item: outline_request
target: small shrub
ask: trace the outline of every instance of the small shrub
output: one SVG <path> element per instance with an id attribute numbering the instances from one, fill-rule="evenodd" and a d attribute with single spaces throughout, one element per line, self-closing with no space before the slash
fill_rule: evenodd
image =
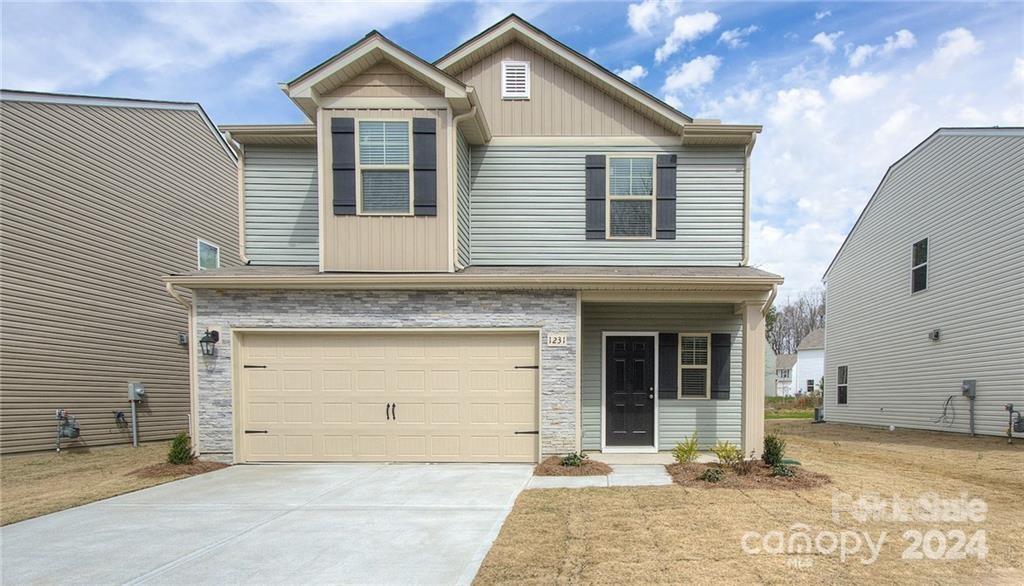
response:
<path id="1" fill-rule="evenodd" d="M 572 452 L 561 458 L 560 465 L 568 467 L 579 467 L 584 465 L 588 458 L 589 457 L 581 452 Z"/>
<path id="2" fill-rule="evenodd" d="M 773 466 L 781 464 L 784 458 L 786 444 L 785 440 L 774 434 L 767 434 L 764 439 L 764 447 L 762 459 L 766 465 Z"/>
<path id="3" fill-rule="evenodd" d="M 783 477 L 790 478 L 795 476 L 795 471 L 790 467 L 780 463 L 773 465 L 772 470 L 772 476 L 779 477 Z"/>
<path id="4" fill-rule="evenodd" d="M 739 463 L 743 460 L 743 454 L 739 447 L 727 441 L 723 442 L 719 440 L 711 450 L 717 457 L 720 463 L 725 466 L 732 467 Z"/>
<path id="5" fill-rule="evenodd" d="M 698 452 L 698 444 L 696 433 L 683 441 L 676 444 L 673 450 L 673 455 L 677 463 L 683 464 L 692 462 L 696 459 Z"/>
<path id="6" fill-rule="evenodd" d="M 195 456 L 191 448 L 190 438 L 186 432 L 181 432 L 173 439 L 168 456 L 168 463 L 175 464 L 181 465 L 190 464 L 194 461 Z"/>
<path id="7" fill-rule="evenodd" d="M 702 472 L 698 478 L 700 480 L 712 483 L 716 483 L 722 480 L 724 476 L 724 470 L 717 467 L 709 467 Z"/>
<path id="8" fill-rule="evenodd" d="M 748 459 L 744 459 L 736 463 L 732 466 L 735 472 L 739 475 L 747 475 L 754 471 L 756 459 L 753 451 Z"/>

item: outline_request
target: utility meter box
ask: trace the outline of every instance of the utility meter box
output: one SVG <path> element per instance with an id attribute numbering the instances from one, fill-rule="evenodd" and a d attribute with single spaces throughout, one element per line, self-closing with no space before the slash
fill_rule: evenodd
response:
<path id="1" fill-rule="evenodd" d="M 976 379 L 964 379 L 961 386 L 962 396 L 972 398 L 976 398 Z"/>
<path id="2" fill-rule="evenodd" d="M 143 382 L 128 382 L 129 401 L 142 401 L 145 397 L 145 388 Z"/>

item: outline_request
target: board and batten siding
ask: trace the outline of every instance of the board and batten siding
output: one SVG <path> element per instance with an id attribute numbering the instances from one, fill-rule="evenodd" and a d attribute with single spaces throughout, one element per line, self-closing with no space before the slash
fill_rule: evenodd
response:
<path id="1" fill-rule="evenodd" d="M 147 397 L 138 410 L 139 436 L 142 441 L 166 439 L 188 428 L 189 400 L 188 348 L 178 345 L 178 332 L 187 332 L 187 312 L 165 292 L 162 275 L 197 270 L 197 237 L 219 245 L 222 266 L 237 265 L 237 166 L 198 109 L 121 107 L 6 100 L 0 103 L 4 129 L 0 149 L 0 243 L 2 313 L 0 328 L 0 442 L 3 453 L 55 449 L 55 409 L 66 408 L 81 424 L 81 438 L 63 445 L 91 447 L 132 441 L 129 427 L 116 425 L 114 411 L 130 412 L 126 383 L 139 380 L 146 385 Z"/>
<path id="2" fill-rule="evenodd" d="M 289 146 L 247 145 L 244 152 L 245 247 L 247 256 L 252 265 L 318 265 L 318 211 L 316 146 Z"/>
<path id="3" fill-rule="evenodd" d="M 456 156 L 457 160 L 457 201 L 456 210 L 457 216 L 458 260 L 464 266 L 469 266 L 472 260 L 471 237 L 471 192 L 472 174 L 471 151 L 469 146 L 461 132 L 457 132 Z"/>
<path id="4" fill-rule="evenodd" d="M 696 432 L 701 449 L 709 449 L 718 441 L 728 441 L 741 446 L 743 369 L 742 316 L 735 313 L 733 305 L 722 305 L 611 303 L 582 303 L 581 373 L 582 449 L 587 450 L 601 450 L 602 332 L 650 332 L 731 333 L 730 396 L 729 400 L 687 399 L 658 399 L 658 450 L 670 450 L 680 441 Z"/>
<path id="5" fill-rule="evenodd" d="M 962 379 L 977 379 L 976 430 L 981 434 L 1005 435 L 1008 419 L 1005 402 L 1024 407 L 1024 273 L 1021 269 L 1024 247 L 1024 130 L 941 131 L 896 165 L 862 216 L 827 276 L 828 325 L 826 330 L 825 415 L 828 421 L 961 432 L 969 432 L 968 401 L 960 395 Z M 910 289 L 912 244 L 928 238 L 928 288 L 913 295 Z M 836 401 L 837 367 L 848 366 L 848 404 L 839 406 Z M 940 341 L 930 341 L 928 333 L 936 328 L 941 331 Z"/>
<path id="6" fill-rule="evenodd" d="M 744 231 L 744 175 L 745 155 L 743 147 L 593 146 L 521 146 L 503 145 L 473 147 L 472 224 L 473 263 L 480 265 L 634 265 L 658 266 L 673 265 L 736 266 L 742 262 Z M 589 154 L 620 154 L 625 153 L 650 154 L 677 153 L 676 240 L 586 240 L 585 227 L 585 157 Z"/>

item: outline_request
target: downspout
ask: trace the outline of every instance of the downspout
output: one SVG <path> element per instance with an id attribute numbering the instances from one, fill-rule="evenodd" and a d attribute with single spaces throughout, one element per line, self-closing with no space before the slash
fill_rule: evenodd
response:
<path id="1" fill-rule="evenodd" d="M 744 176 L 744 209 L 743 232 L 743 254 L 741 266 L 747 266 L 749 262 L 750 224 L 750 216 L 751 212 L 750 205 L 750 156 L 756 140 L 757 133 L 751 133 L 750 142 L 746 145 L 745 153 Z M 774 299 L 774 292 L 772 296 Z"/>
<path id="2" fill-rule="evenodd" d="M 250 261 L 246 255 L 245 230 L 245 209 L 244 186 L 244 171 L 245 149 L 243 144 L 237 142 L 236 154 L 237 152 L 237 160 L 236 167 L 238 191 L 237 199 L 238 201 L 238 248 L 239 256 L 243 264 L 249 265 Z M 229 132 L 225 132 L 224 135 L 229 143 L 234 142 Z"/>
<path id="3" fill-rule="evenodd" d="M 769 296 L 765 302 L 762 307 L 762 314 L 766 313 L 768 309 L 772 304 L 777 295 L 778 287 L 777 285 L 773 285 Z"/>
<path id="4" fill-rule="evenodd" d="M 172 283 L 165 283 L 165 287 L 169 295 L 185 308 L 187 317 L 187 330 L 188 342 L 186 347 L 188 352 L 189 390 L 190 405 L 189 410 L 189 434 L 192 439 L 193 449 L 196 455 L 200 455 L 200 449 L 197 430 L 197 399 L 196 395 L 197 387 L 196 367 L 193 343 L 197 339 L 195 329 L 195 307 L 177 291 Z"/>
<path id="5" fill-rule="evenodd" d="M 474 117 L 477 113 L 478 109 L 476 105 L 472 105 L 468 111 L 452 118 L 450 130 L 452 134 L 449 143 L 449 148 L 454 152 L 450 159 L 451 163 L 449 171 L 451 177 L 450 186 L 451 191 L 455 196 L 453 199 L 450 212 L 450 222 L 453 240 L 453 250 L 457 250 L 458 244 L 458 225 L 457 221 L 458 195 L 458 161 L 457 142 L 458 124 L 462 121 Z M 461 270 L 467 268 L 460 263 L 457 252 L 454 256 L 454 263 L 456 270 Z"/>

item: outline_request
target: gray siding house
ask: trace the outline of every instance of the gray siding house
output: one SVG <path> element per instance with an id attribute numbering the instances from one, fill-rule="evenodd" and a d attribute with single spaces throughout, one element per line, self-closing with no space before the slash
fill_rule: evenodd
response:
<path id="1" fill-rule="evenodd" d="M 961 383 L 968 379 L 976 381 L 973 430 L 978 434 L 1005 435 L 1009 424 L 1005 403 L 1024 406 L 1024 296 L 1020 269 L 1024 251 L 1024 128 L 941 128 L 890 167 L 826 273 L 828 312 L 825 346 L 825 416 L 827 421 L 960 432 L 971 432 L 970 400 L 962 394 Z"/>
<path id="2" fill-rule="evenodd" d="M 291 461 L 536 461 L 544 455 L 574 451 L 657 452 L 695 433 L 703 447 L 730 440 L 749 454 L 762 449 L 765 347 L 763 314 L 782 278 L 748 266 L 749 156 L 760 127 L 691 119 L 515 16 L 510 16 L 431 64 L 374 32 L 282 87 L 310 123 L 297 125 L 237 125 L 220 127 L 243 152 L 240 192 L 243 267 L 167 276 L 173 291 L 191 291 L 196 333 L 217 332 L 220 340 L 209 355 L 195 355 L 194 437 L 204 456 L 242 462 Z"/>

